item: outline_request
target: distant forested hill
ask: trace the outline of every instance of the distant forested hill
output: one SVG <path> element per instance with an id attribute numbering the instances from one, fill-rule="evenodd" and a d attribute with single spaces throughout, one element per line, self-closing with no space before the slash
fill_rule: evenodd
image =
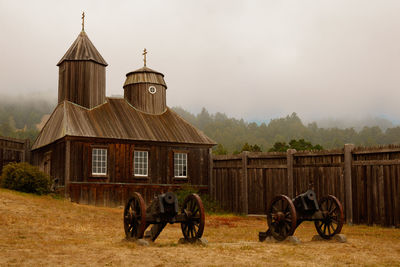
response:
<path id="1" fill-rule="evenodd" d="M 211 138 L 221 145 L 230 153 L 236 151 L 240 151 L 245 143 L 252 145 L 258 144 L 263 151 L 267 151 L 277 142 L 288 142 L 293 139 L 304 139 L 314 144 L 321 144 L 325 149 L 338 148 L 342 148 L 345 143 L 351 143 L 358 145 L 370 146 L 388 144 L 400 144 L 400 127 L 390 127 L 383 131 L 380 127 L 376 126 L 364 127 L 358 131 L 353 128 L 323 128 L 319 126 L 315 122 L 305 125 L 296 113 L 281 118 L 273 119 L 267 124 L 263 123 L 259 125 L 255 123 L 249 123 L 241 119 L 231 118 L 222 113 L 211 114 L 204 108 L 199 114 L 195 115 L 179 107 L 174 107 L 174 111 L 201 130 Z M 0 96 L 0 135 L 21 138 L 29 138 L 33 141 L 39 132 L 36 125 L 40 123 L 43 116 L 51 113 L 55 106 L 56 100 L 46 100 L 39 98 L 9 98 Z"/>
<path id="2" fill-rule="evenodd" d="M 338 129 L 340 128 L 319 128 L 316 122 L 305 125 L 295 113 L 282 118 L 273 119 L 267 124 L 263 123 L 259 125 L 255 123 L 250 123 L 233 118 L 227 117 L 224 113 L 209 114 L 205 108 L 197 115 L 192 114 L 179 107 L 176 107 L 172 109 L 189 122 L 193 124 L 218 143 L 223 145 L 230 153 L 241 150 L 242 146 L 246 143 L 259 145 L 265 151 L 272 147 L 275 142 L 288 142 L 293 139 L 304 139 L 314 144 L 321 144 L 325 149 L 342 148 L 345 143 L 352 143 L 356 145 L 369 146 L 388 144 L 400 144 L 400 127 L 387 128 L 386 131 L 382 131 L 380 127 L 375 126 L 367 127 L 363 127 L 359 132 L 352 128 Z"/>
<path id="3" fill-rule="evenodd" d="M 24 139 L 27 138 L 34 140 L 39 132 L 35 125 L 40 123 L 43 116 L 52 112 L 55 106 L 53 101 L 46 100 L 39 98 L 34 98 L 12 97 L 14 98 L 0 96 L 0 135 Z"/>

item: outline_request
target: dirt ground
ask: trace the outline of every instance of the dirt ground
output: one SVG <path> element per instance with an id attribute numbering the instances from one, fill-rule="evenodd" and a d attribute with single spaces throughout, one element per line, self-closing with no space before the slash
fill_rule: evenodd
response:
<path id="1" fill-rule="evenodd" d="M 258 243 L 258 232 L 267 230 L 266 220 L 262 218 L 244 217 L 229 215 L 207 215 L 204 238 L 208 240 L 208 246 L 177 244 L 182 235 L 179 225 L 168 225 L 155 242 L 149 246 L 140 246 L 135 243 L 125 241 L 122 220 L 122 208 L 106 208 L 75 204 L 65 200 L 55 199 L 49 196 L 41 197 L 0 189 L 0 266 L 16 265 L 21 266 L 55 265 L 68 266 L 84 265 L 95 266 L 234 266 L 341 266 L 345 265 L 362 266 L 400 266 L 400 229 L 362 226 L 344 226 L 342 233 L 347 236 L 348 242 L 344 243 L 333 241 L 311 241 L 316 232 L 312 223 L 303 223 L 294 234 L 301 240 L 301 244 L 295 245 L 288 242 L 278 243 Z"/>

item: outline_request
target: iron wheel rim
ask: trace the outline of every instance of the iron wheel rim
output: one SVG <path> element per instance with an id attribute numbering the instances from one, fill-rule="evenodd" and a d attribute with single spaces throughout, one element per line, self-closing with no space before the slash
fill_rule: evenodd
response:
<path id="1" fill-rule="evenodd" d="M 325 239 L 331 239 L 335 235 L 340 233 L 343 225 L 344 219 L 343 208 L 339 200 L 335 196 L 329 195 L 320 199 L 319 203 L 319 207 L 323 215 L 323 220 L 315 221 L 314 223 L 317 231 L 320 236 Z"/>
<path id="2" fill-rule="evenodd" d="M 143 238 L 146 225 L 146 216 L 145 203 L 142 197 L 138 192 L 134 192 L 132 196 L 127 203 L 124 209 L 124 226 L 125 234 L 127 238 L 136 238 L 138 239 Z"/>
<path id="3" fill-rule="evenodd" d="M 296 212 L 295 208 L 291 199 L 284 195 L 278 195 L 273 199 L 267 212 L 267 221 L 270 232 L 275 239 L 281 241 L 285 240 L 289 236 L 293 235 L 296 227 L 297 221 Z"/>
<path id="4" fill-rule="evenodd" d="M 186 220 L 181 223 L 181 229 L 185 239 L 190 239 L 201 238 L 203 234 L 204 230 L 205 222 L 205 217 L 203 204 L 200 198 L 197 194 L 191 194 L 186 197 L 182 206 L 181 213 L 185 214 Z"/>

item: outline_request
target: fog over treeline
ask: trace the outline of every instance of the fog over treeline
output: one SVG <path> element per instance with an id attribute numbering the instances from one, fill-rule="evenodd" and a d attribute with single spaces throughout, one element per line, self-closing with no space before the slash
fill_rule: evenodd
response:
<path id="1" fill-rule="evenodd" d="M 57 94 L 58 69 L 56 65 L 80 33 L 82 21 L 81 14 L 85 10 L 85 32 L 107 63 L 106 95 L 122 94 L 126 73 L 143 67 L 142 49 L 147 48 L 147 66 L 164 74 L 168 90 L 167 105 L 181 107 L 197 115 L 205 106 L 210 113 L 223 112 L 229 116 L 250 121 L 262 122 L 296 112 L 305 124 L 316 120 L 319 126 L 329 127 L 335 124 L 332 120 L 350 118 L 361 122 L 359 127 L 355 122 L 337 123 L 341 127 L 355 126 L 357 130 L 362 130 L 364 116 L 385 118 L 399 123 L 400 75 L 400 22 L 399 18 L 400 0 L 338 0 L 334 1 L 296 0 L 269 1 L 259 0 L 180 1 L 176 0 L 120 1 L 89 0 L 53 1 L 14 1 L 0 0 L 0 24 L 4 34 L 0 44 L 2 55 L 0 66 L 0 93 L 28 89 L 28 95 L 38 94 L 40 90 L 47 89 L 52 95 Z M 318 120 L 329 119 L 324 125 Z"/>
<path id="2" fill-rule="evenodd" d="M 310 123 L 302 120 L 295 112 L 286 116 L 274 118 L 265 118 L 265 122 L 253 122 L 231 117 L 222 112 L 210 113 L 204 107 L 200 113 L 194 114 L 180 107 L 175 107 L 172 109 L 224 147 L 230 153 L 240 150 L 245 143 L 256 144 L 261 147 L 263 151 L 267 151 L 277 142 L 288 142 L 293 139 L 304 139 L 313 143 L 322 145 L 324 149 L 342 148 L 345 143 L 353 143 L 360 146 L 369 146 L 400 143 L 400 128 L 394 123 L 387 119 L 378 117 L 353 120 L 330 119 Z M 33 141 L 39 133 L 39 129 L 45 122 L 56 106 L 57 100 L 55 95 L 43 93 L 38 95 L 21 94 L 12 96 L 4 94 L 0 95 L 0 135 L 21 138 L 28 138 Z"/>

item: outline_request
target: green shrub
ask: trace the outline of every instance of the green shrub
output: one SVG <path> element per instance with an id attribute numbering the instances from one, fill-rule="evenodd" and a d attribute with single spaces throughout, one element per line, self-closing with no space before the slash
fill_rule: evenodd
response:
<path id="1" fill-rule="evenodd" d="M 27 163 L 23 162 L 24 163 L 10 163 L 3 168 L 2 174 L 0 182 L 1 187 L 19 191 L 29 193 L 34 193 L 40 195 L 49 193 L 52 182 L 50 177 L 46 174 L 42 172 L 35 166 L 33 166 Z"/>
<path id="2" fill-rule="evenodd" d="M 198 190 L 191 186 L 192 185 L 186 184 L 179 189 L 174 192 L 176 195 L 178 199 L 179 206 L 183 206 L 182 205 L 184 201 L 187 196 L 194 193 L 198 194 Z"/>
<path id="3" fill-rule="evenodd" d="M 212 199 L 210 195 L 206 194 L 202 194 L 201 197 L 203 204 L 205 210 L 209 213 L 215 213 L 222 214 L 220 213 L 225 213 L 227 212 L 223 210 L 218 202 Z"/>
<path id="4" fill-rule="evenodd" d="M 195 193 L 200 195 L 205 211 L 209 213 L 225 213 L 218 203 L 211 198 L 208 194 L 199 194 L 199 190 L 195 188 L 189 184 L 186 184 L 174 192 L 177 196 L 179 205 L 182 206 L 183 203 L 186 197 L 191 194 Z"/>

